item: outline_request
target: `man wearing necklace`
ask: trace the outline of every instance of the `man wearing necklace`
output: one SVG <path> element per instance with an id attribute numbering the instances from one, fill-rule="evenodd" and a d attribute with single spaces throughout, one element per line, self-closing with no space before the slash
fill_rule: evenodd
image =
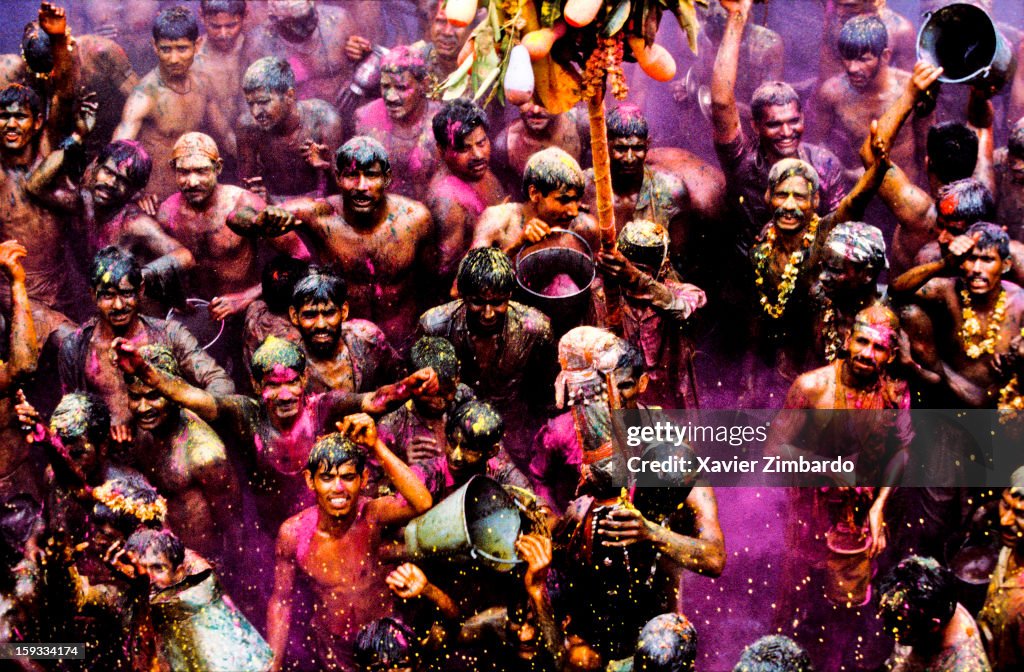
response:
<path id="1" fill-rule="evenodd" d="M 914 268 L 896 279 L 890 288 L 895 299 L 918 304 L 949 320 L 950 328 L 936 330 L 934 343 L 918 344 L 938 360 L 944 385 L 953 396 L 955 405 L 973 408 L 996 408 L 1002 379 L 998 359 L 1009 352 L 1012 340 L 1020 334 L 1024 317 L 1024 289 L 1001 279 L 1011 268 L 1009 236 L 998 225 L 980 221 L 949 243 L 947 254 L 939 260 Z M 950 269 L 959 269 L 959 278 L 941 277 Z"/>

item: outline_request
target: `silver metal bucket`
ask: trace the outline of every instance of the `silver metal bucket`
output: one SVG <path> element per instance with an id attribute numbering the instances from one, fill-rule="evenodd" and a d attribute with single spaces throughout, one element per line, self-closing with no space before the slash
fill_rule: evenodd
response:
<path id="1" fill-rule="evenodd" d="M 590 289 L 596 275 L 593 253 L 588 243 L 577 233 L 562 229 L 553 229 L 551 233 L 540 241 L 521 250 L 516 258 L 516 279 L 526 303 L 540 310 L 554 320 L 581 313 L 589 303 Z M 559 289 L 558 280 L 564 273 L 571 281 L 567 288 Z"/>
<path id="2" fill-rule="evenodd" d="M 939 81 L 950 83 L 963 83 L 999 91 L 1013 76 L 1016 64 L 1012 49 L 995 27 L 994 22 L 983 9 L 964 3 L 954 3 L 941 8 L 933 13 L 926 13 L 917 40 L 917 58 L 945 69 Z"/>

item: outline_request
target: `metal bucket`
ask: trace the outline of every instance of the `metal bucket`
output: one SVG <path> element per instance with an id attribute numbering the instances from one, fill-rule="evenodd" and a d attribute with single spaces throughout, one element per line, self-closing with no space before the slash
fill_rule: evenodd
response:
<path id="1" fill-rule="evenodd" d="M 515 542 L 520 533 L 521 521 L 518 508 L 510 495 L 496 481 L 484 476 L 474 476 L 465 484 L 426 513 L 412 520 L 405 528 L 406 550 L 415 558 L 438 554 L 445 555 L 468 555 L 497 571 L 507 571 L 520 562 L 515 551 Z"/>
<path id="2" fill-rule="evenodd" d="M 862 606 L 870 600 L 870 583 L 873 571 L 871 560 L 868 552 L 871 545 L 870 535 L 865 535 L 862 539 L 855 535 L 832 528 L 825 535 L 829 552 L 826 562 L 826 578 L 825 597 L 829 602 L 839 605 Z"/>
<path id="3" fill-rule="evenodd" d="M 939 81 L 950 83 L 963 83 L 1000 90 L 1014 75 L 1015 59 L 1011 48 L 996 28 L 993 21 L 983 9 L 964 3 L 954 3 L 941 8 L 933 13 L 926 13 L 917 40 L 917 58 L 931 64 L 943 67 L 944 71 Z"/>
<path id="4" fill-rule="evenodd" d="M 554 320 L 572 319 L 567 316 L 579 316 L 589 303 L 590 289 L 596 275 L 593 253 L 588 243 L 577 233 L 562 229 L 553 229 L 551 233 L 540 241 L 521 250 L 516 258 L 516 280 L 524 296 L 524 302 L 540 310 Z M 558 287 L 562 279 L 571 280 Z"/>
<path id="5" fill-rule="evenodd" d="M 948 565 L 957 579 L 958 600 L 974 615 L 979 612 L 986 598 L 992 573 L 998 560 L 1001 547 L 992 544 L 978 545 L 964 544 L 949 559 Z"/>

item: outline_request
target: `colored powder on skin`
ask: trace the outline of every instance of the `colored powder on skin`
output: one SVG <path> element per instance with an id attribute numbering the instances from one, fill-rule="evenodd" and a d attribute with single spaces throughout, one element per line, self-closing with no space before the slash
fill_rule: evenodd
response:
<path id="1" fill-rule="evenodd" d="M 300 375 L 305 371 L 305 357 L 301 350 L 294 343 L 275 336 L 269 336 L 252 355 L 252 367 L 257 379 L 262 379 L 269 376 L 276 375 L 289 370 Z"/>
<path id="2" fill-rule="evenodd" d="M 549 284 L 542 289 L 540 293 L 549 297 L 562 297 L 575 295 L 580 291 L 579 287 L 574 281 L 570 275 L 566 273 L 560 273 L 555 275 Z"/>
<path id="3" fill-rule="evenodd" d="M 89 426 L 91 404 L 86 396 L 80 393 L 72 393 L 63 397 L 51 416 L 50 432 L 64 439 L 76 439 L 85 435 Z"/>

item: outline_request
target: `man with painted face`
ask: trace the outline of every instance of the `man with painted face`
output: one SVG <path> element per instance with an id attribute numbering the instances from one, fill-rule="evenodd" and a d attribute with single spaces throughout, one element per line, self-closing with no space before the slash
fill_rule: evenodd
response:
<path id="1" fill-rule="evenodd" d="M 1004 489 L 998 506 L 1001 543 L 1002 547 L 992 575 L 985 602 L 977 618 L 983 641 L 994 672 L 1009 672 L 1020 668 L 1024 662 L 1024 574 L 1021 570 L 1024 565 L 1024 468 L 1019 468 L 1010 475 L 1009 487 Z"/>
<path id="2" fill-rule="evenodd" d="M 191 132 L 183 135 L 175 142 L 170 163 L 174 171 L 178 191 L 160 205 L 158 220 L 163 229 L 191 252 L 197 264 L 193 269 L 191 286 L 199 297 L 210 301 L 209 310 L 212 319 L 225 320 L 234 315 L 240 315 L 260 294 L 257 241 L 239 236 L 228 227 L 227 222 L 237 214 L 262 210 L 266 205 L 258 195 L 236 186 L 220 184 L 218 180 L 223 164 L 216 144 L 211 137 L 201 133 Z M 309 259 L 309 254 L 303 242 L 293 233 L 270 240 L 278 251 L 300 259 Z"/>
<path id="3" fill-rule="evenodd" d="M 108 355 L 112 342 L 117 338 L 126 339 L 138 347 L 149 344 L 161 344 L 169 347 L 185 377 L 193 383 L 218 394 L 231 394 L 235 388 L 227 374 L 210 356 L 200 349 L 195 337 L 181 324 L 140 314 L 139 300 L 145 288 L 142 271 L 134 256 L 112 246 L 99 251 L 93 261 L 88 276 L 98 315 L 86 322 L 62 342 L 58 360 L 61 385 L 65 391 L 80 390 L 92 392 L 102 397 L 110 409 L 114 438 L 119 441 L 130 440 L 129 422 L 131 415 L 125 381 Z"/>
<path id="4" fill-rule="evenodd" d="M 495 247 L 512 257 L 523 247 L 542 239 L 555 228 L 569 229 L 581 235 L 595 251 L 600 245 L 596 220 L 591 215 L 581 212 L 580 207 L 585 188 L 585 177 L 577 162 L 564 151 L 556 147 L 550 147 L 531 156 L 523 174 L 523 194 L 525 202 L 496 204 L 483 211 L 477 224 L 471 248 Z"/>
<path id="5" fill-rule="evenodd" d="M 485 208 L 495 207 L 505 199 L 506 193 L 490 167 L 491 150 L 486 113 L 477 104 L 465 99 L 448 102 L 432 119 L 432 131 L 444 165 L 431 180 L 426 203 L 431 212 L 437 239 L 439 263 L 442 280 L 454 275 L 455 267 L 479 230 Z"/>
<path id="6" fill-rule="evenodd" d="M 925 311 L 934 313 L 950 326 L 935 331 L 932 343 L 915 343 L 929 355 L 928 359 L 939 361 L 944 386 L 957 405 L 972 408 L 995 408 L 1004 382 L 999 361 L 1011 348 L 1011 342 L 1024 326 L 1024 289 L 1002 279 L 1012 265 L 1008 235 L 994 223 L 978 222 L 952 240 L 942 258 L 908 271 L 893 282 L 890 288 L 895 302 L 919 304 Z M 958 270 L 957 277 L 947 277 Z"/>
<path id="7" fill-rule="evenodd" d="M 838 41 L 842 28 L 855 18 L 873 18 L 881 21 L 888 35 L 891 52 L 890 62 L 896 67 L 908 71 L 913 67 L 916 51 L 916 29 L 908 19 L 888 8 L 886 0 L 832 0 L 826 10 L 825 23 L 825 47 L 821 51 L 821 59 L 819 67 L 818 81 L 823 82 L 836 75 L 841 74 L 844 68 L 845 55 L 841 47 L 837 49 Z"/>
<path id="8" fill-rule="evenodd" d="M 906 557 L 881 580 L 879 612 L 886 630 L 895 633 L 896 645 L 884 668 L 893 672 L 910 672 L 914 670 L 942 670 L 946 672 L 988 672 L 992 671 L 979 635 L 977 624 L 965 607 L 957 602 L 957 580 L 952 571 L 938 563 L 934 558 L 915 556 Z"/>
<path id="9" fill-rule="evenodd" d="M 246 0 L 201 0 L 199 12 L 205 32 L 196 52 L 194 64 L 195 71 L 205 76 L 211 84 L 216 104 L 222 108 L 225 119 L 233 125 L 245 106 L 241 93 L 241 85 L 247 62 L 245 58 L 248 35 L 245 28 L 248 15 Z M 239 152 L 244 148 L 240 142 Z"/>
<path id="10" fill-rule="evenodd" d="M 814 97 L 812 107 L 813 122 L 808 138 L 812 142 L 823 144 L 836 153 L 846 167 L 859 168 L 858 154 L 864 130 L 875 119 L 879 119 L 903 93 L 911 76 L 908 72 L 891 67 L 892 51 L 885 25 L 878 17 L 861 15 L 847 21 L 839 34 L 838 47 L 845 72 L 823 82 Z M 923 162 L 925 138 L 930 121 L 928 117 L 914 116 L 913 135 L 904 131 L 892 144 L 892 161 L 902 167 L 911 181 L 918 182 L 918 166 Z"/>
<path id="11" fill-rule="evenodd" d="M 461 364 L 461 380 L 471 387 L 480 399 L 492 403 L 508 424 L 505 448 L 520 468 L 525 468 L 529 460 L 528 451 L 531 438 L 531 419 L 539 417 L 550 402 L 554 357 L 550 320 L 539 311 L 511 300 L 515 279 L 511 261 L 504 253 L 492 246 L 470 250 L 460 263 L 455 284 L 461 298 L 426 311 L 420 318 L 418 334 L 445 338 L 452 344 Z"/>
<path id="12" fill-rule="evenodd" d="M 321 200 L 306 198 L 294 199 L 259 212 L 234 217 L 227 223 L 242 235 L 277 236 L 284 232 L 300 229 L 309 236 L 321 261 L 333 265 L 346 279 L 352 317 L 368 320 L 379 326 L 401 353 L 408 347 L 418 313 L 417 294 L 428 267 L 426 263 L 433 232 L 429 212 L 422 204 L 388 192 L 391 181 L 391 163 L 385 148 L 373 138 L 357 136 L 344 144 L 335 155 L 336 180 L 342 194 Z"/>
<path id="13" fill-rule="evenodd" d="M 444 2 L 439 0 L 437 3 L 429 2 L 436 7 L 429 22 L 428 41 L 432 48 L 431 60 L 433 73 L 437 81 L 443 81 L 447 76 L 458 68 L 458 56 L 472 30 L 472 21 L 469 25 L 462 27 L 455 26 L 448 22 L 444 7 Z"/>
<path id="14" fill-rule="evenodd" d="M 192 69 L 199 32 L 198 23 L 190 10 L 178 6 L 161 11 L 153 25 L 153 48 L 159 59 L 159 65 L 143 77 L 126 102 L 120 123 L 114 133 L 114 140 L 139 140 L 154 159 L 154 167 L 147 190 L 161 200 L 171 196 L 177 189 L 174 167 L 174 148 L 180 136 L 206 125 L 220 138 L 228 153 L 234 157 L 236 150 L 235 135 L 209 80 Z"/>
<path id="15" fill-rule="evenodd" d="M 791 86 L 783 82 L 770 82 L 757 87 L 751 100 L 752 127 L 756 137 L 748 140 L 741 124 L 735 94 L 741 39 L 749 16 L 752 0 L 719 0 L 729 13 L 724 36 L 716 58 L 711 81 L 712 117 L 714 142 L 720 163 L 728 181 L 730 206 L 736 210 L 740 219 L 736 227 L 735 244 L 740 253 L 746 256 L 757 234 L 770 217 L 771 209 L 763 200 L 769 168 L 781 159 L 796 158 L 811 164 L 820 176 L 820 195 L 816 208 L 822 214 L 837 208 L 846 191 L 843 181 L 843 166 L 836 156 L 826 149 L 800 141 L 804 130 L 804 120 L 799 97 Z"/>
<path id="16" fill-rule="evenodd" d="M 240 177 L 246 185 L 272 202 L 299 196 L 325 196 L 326 178 L 330 171 L 330 164 L 321 165 L 318 149 L 313 145 L 326 147 L 331 151 L 342 143 L 342 121 L 338 114 L 327 102 L 317 99 L 297 100 L 295 75 L 289 63 L 281 58 L 269 56 L 255 61 L 245 71 L 241 84 L 248 110 L 238 121 Z"/>
<path id="17" fill-rule="evenodd" d="M 530 157 L 537 152 L 552 146 L 561 148 L 578 162 L 585 165 L 589 163 L 589 134 L 583 125 L 585 121 L 577 107 L 560 114 L 553 114 L 535 99 L 519 106 L 519 118 L 514 121 L 499 134 L 494 143 L 494 159 L 497 170 L 507 190 L 514 191 L 521 183 L 526 164 Z"/>
<path id="18" fill-rule="evenodd" d="M 391 593 L 385 581 L 388 573 L 380 554 L 385 526 L 404 523 L 428 510 L 433 502 L 430 494 L 411 469 L 389 450 L 378 437 L 372 418 L 359 413 L 338 423 L 339 433 L 328 434 L 314 443 L 303 471 L 308 488 L 315 496 L 317 504 L 290 518 L 282 525 L 277 540 L 275 579 L 267 616 L 268 639 L 275 656 L 271 670 L 278 672 L 285 662 L 285 650 L 291 622 L 292 591 L 299 576 L 310 580 L 318 603 L 313 615 L 311 644 L 321 670 L 328 672 L 349 672 L 355 669 L 354 655 L 357 635 L 363 626 L 392 612 Z M 360 495 L 365 475 L 366 450 L 380 464 L 398 493 L 371 500 Z"/>
<path id="19" fill-rule="evenodd" d="M 428 194 L 428 187 L 440 161 L 439 154 L 430 123 L 441 105 L 427 98 L 430 88 L 428 64 L 419 50 L 406 46 L 400 46 L 392 49 L 381 61 L 380 98 L 356 110 L 355 134 L 374 138 L 384 146 L 392 162 L 395 178 L 391 189 L 396 193 L 422 202 Z"/>

